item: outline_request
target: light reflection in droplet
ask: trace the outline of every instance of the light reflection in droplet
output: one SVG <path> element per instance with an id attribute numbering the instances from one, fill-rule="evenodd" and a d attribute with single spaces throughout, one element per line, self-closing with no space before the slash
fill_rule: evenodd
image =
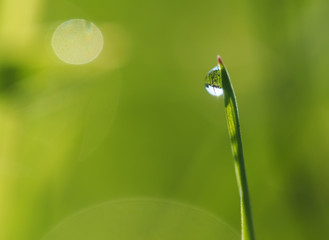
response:
<path id="1" fill-rule="evenodd" d="M 208 93 L 212 95 L 213 96 L 217 96 L 217 97 L 222 95 L 223 93 L 223 89 L 212 85 L 206 84 L 205 87 Z"/>

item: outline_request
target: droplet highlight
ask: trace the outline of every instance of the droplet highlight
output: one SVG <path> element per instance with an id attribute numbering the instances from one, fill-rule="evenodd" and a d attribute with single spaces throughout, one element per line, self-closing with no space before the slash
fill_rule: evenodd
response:
<path id="1" fill-rule="evenodd" d="M 83 19 L 72 19 L 62 23 L 58 26 L 53 34 L 52 39 L 52 47 L 55 53 L 59 59 L 66 63 L 71 64 L 77 65 L 84 64 L 88 63 L 96 59 L 102 50 L 104 41 L 102 33 L 98 27 L 93 23 Z"/>
<path id="2" fill-rule="evenodd" d="M 206 84 L 205 87 L 208 93 L 212 95 L 213 96 L 221 96 L 223 93 L 223 89 L 218 87 L 213 86 Z"/>
<path id="3" fill-rule="evenodd" d="M 210 94 L 217 97 L 223 95 L 223 91 L 221 79 L 221 70 L 219 66 L 215 66 L 214 68 L 209 71 L 205 79 L 205 88 L 209 94 Z"/>

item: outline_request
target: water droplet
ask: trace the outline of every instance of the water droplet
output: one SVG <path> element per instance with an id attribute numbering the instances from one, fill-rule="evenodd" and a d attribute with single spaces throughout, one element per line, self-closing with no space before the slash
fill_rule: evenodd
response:
<path id="1" fill-rule="evenodd" d="M 219 66 L 215 66 L 214 68 L 209 71 L 206 77 L 205 82 L 205 87 L 208 93 L 212 95 L 213 96 L 221 96 L 223 93 L 221 78 L 221 70 Z"/>
<path id="2" fill-rule="evenodd" d="M 97 26 L 91 22 L 83 19 L 73 19 L 65 22 L 59 25 L 55 31 L 52 38 L 52 46 L 55 53 L 63 62 L 76 65 L 85 64 L 90 62 L 97 58 L 102 50 L 103 46 L 103 36 L 101 32 Z"/>

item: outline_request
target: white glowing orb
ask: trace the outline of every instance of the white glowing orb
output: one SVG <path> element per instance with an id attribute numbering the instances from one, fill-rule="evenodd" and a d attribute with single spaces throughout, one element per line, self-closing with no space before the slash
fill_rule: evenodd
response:
<path id="1" fill-rule="evenodd" d="M 102 50 L 104 41 L 102 33 L 96 25 L 86 20 L 82 19 L 73 19 L 62 23 L 57 28 L 53 34 L 52 39 L 52 47 L 55 53 L 59 59 L 66 63 L 71 64 L 77 65 L 84 64 L 88 63 L 96 59 Z"/>

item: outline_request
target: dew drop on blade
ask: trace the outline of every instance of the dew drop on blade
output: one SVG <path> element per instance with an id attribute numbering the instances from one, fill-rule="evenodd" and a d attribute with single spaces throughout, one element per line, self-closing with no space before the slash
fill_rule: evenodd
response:
<path id="1" fill-rule="evenodd" d="M 223 93 L 221 78 L 221 69 L 218 67 L 220 66 L 215 66 L 214 68 L 209 71 L 206 77 L 205 82 L 205 87 L 208 93 L 212 95 L 213 96 L 221 96 Z"/>

